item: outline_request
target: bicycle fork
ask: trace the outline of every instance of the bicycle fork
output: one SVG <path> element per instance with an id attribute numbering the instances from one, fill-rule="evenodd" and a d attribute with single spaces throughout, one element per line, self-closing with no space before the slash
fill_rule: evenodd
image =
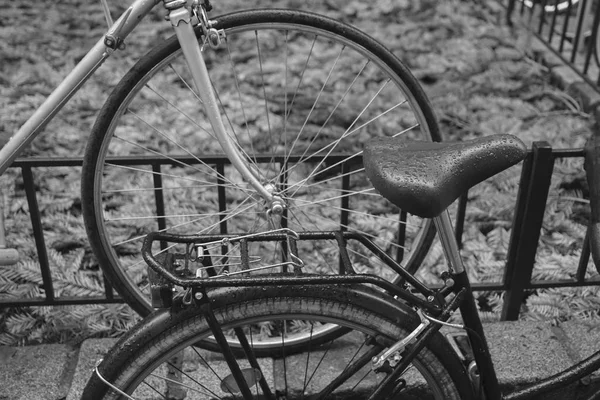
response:
<path id="1" fill-rule="evenodd" d="M 169 19 L 174 29 L 200 98 L 204 106 L 212 128 L 220 145 L 232 164 L 241 175 L 266 202 L 268 214 L 281 214 L 285 206 L 284 200 L 274 193 L 274 185 L 265 185 L 260 181 L 258 171 L 254 171 L 249 167 L 250 161 L 243 156 L 234 141 L 227 133 L 221 117 L 218 105 L 218 101 L 214 93 L 206 65 L 202 53 L 202 48 L 198 42 L 192 26 L 192 14 L 198 9 L 200 23 L 205 35 L 205 41 L 216 45 L 220 40 L 220 32 L 216 31 L 206 16 L 204 8 L 200 5 L 198 0 L 194 0 L 191 9 L 187 8 L 187 0 L 163 0 L 164 7 L 169 11 Z"/>

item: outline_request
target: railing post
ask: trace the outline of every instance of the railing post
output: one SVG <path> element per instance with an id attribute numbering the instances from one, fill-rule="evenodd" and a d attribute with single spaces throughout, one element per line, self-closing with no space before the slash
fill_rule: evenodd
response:
<path id="1" fill-rule="evenodd" d="M 157 222 L 158 230 L 162 231 L 166 229 L 165 212 L 164 200 L 161 167 L 160 163 L 152 163 L 152 175 L 153 179 L 154 193 L 156 208 Z"/>
<path id="2" fill-rule="evenodd" d="M 215 166 L 217 173 L 217 191 L 218 195 L 219 217 L 219 221 L 220 233 L 224 235 L 228 234 L 227 201 L 225 175 L 225 166 L 221 161 Z M 226 258 L 223 258 L 223 262 L 225 265 L 228 261 L 227 255 L 229 251 L 229 248 L 227 244 L 223 244 L 221 247 L 221 255 Z"/>
<path id="3" fill-rule="evenodd" d="M 551 146 L 546 142 L 534 142 L 532 148 L 532 153 L 526 159 L 523 165 L 515 215 L 514 217 L 503 283 L 507 287 L 501 316 L 501 320 L 514 320 L 518 319 L 520 309 L 525 289 L 530 283 L 548 195 L 554 162 Z"/>
<path id="4" fill-rule="evenodd" d="M 515 4 L 516 0 L 508 0 L 506 18 L 506 22 L 508 26 L 513 26 L 512 17 L 513 12 L 515 7 Z"/>
<path id="5" fill-rule="evenodd" d="M 455 237 L 460 250 L 463 247 L 462 238 L 464 230 L 464 224 L 466 216 L 466 210 L 468 199 L 468 191 L 462 195 L 459 199 L 456 217 L 455 228 Z"/>
<path id="6" fill-rule="evenodd" d="M 41 216 L 37 200 L 32 171 L 30 166 L 22 166 L 22 173 L 32 226 L 37 251 L 38 255 L 45 295 L 48 302 L 53 302 L 55 298 L 49 262 L 44 236 L 41 220 Z"/>
<path id="7" fill-rule="evenodd" d="M 152 163 L 152 174 L 155 200 L 157 221 L 157 226 L 159 231 L 164 231 L 166 228 L 165 209 L 161 167 L 160 163 Z M 167 249 L 167 243 L 161 240 L 160 246 L 162 251 Z"/>

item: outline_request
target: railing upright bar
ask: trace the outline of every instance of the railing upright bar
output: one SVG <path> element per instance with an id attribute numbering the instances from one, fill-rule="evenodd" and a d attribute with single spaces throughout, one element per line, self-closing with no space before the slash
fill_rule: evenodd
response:
<path id="1" fill-rule="evenodd" d="M 115 299 L 113 287 L 112 286 L 108 280 L 103 273 L 103 281 L 105 292 L 105 294 L 106 300 L 111 301 L 113 301 Z"/>
<path id="2" fill-rule="evenodd" d="M 580 0 L 580 2 L 578 10 L 579 10 L 577 18 L 577 24 L 575 37 L 573 43 L 573 47 L 572 49 L 570 62 L 573 63 L 575 62 L 577 53 L 579 48 L 579 44 L 581 39 L 582 33 L 583 22 L 585 13 L 581 11 L 586 9 L 587 0 Z"/>
<path id="3" fill-rule="evenodd" d="M 33 234 L 36 245 L 46 299 L 48 302 L 53 302 L 55 298 L 49 262 L 41 220 L 41 216 L 38 204 L 31 167 L 27 166 L 22 166 L 22 173 L 32 226 Z"/>
<path id="4" fill-rule="evenodd" d="M 538 34 L 542 36 L 543 28 L 545 21 L 546 14 L 545 10 L 548 0 L 543 0 L 540 5 L 540 14 L 538 30 Z M 535 6 L 534 4 L 534 10 L 532 11 L 535 11 Z"/>
<path id="5" fill-rule="evenodd" d="M 462 248 L 462 238 L 464 230 L 464 226 L 466 215 L 466 210 L 468 199 L 468 190 L 459 199 L 458 206 L 455 225 L 455 237 L 458 244 L 459 248 Z"/>
<path id="6" fill-rule="evenodd" d="M 397 242 L 398 246 L 396 257 L 396 263 L 402 264 L 404 257 L 404 251 L 406 244 L 406 227 L 408 215 L 406 211 L 400 210 L 399 216 L 398 227 L 398 238 Z"/>
<path id="7" fill-rule="evenodd" d="M 576 275 L 576 281 L 580 283 L 585 281 L 585 275 L 587 270 L 587 266 L 590 258 L 589 231 L 588 227 L 582 246 L 582 248 L 577 270 Z"/>
<path id="8" fill-rule="evenodd" d="M 596 41 L 596 37 L 598 29 L 598 25 L 600 21 L 600 7 L 596 7 L 592 24 L 592 30 L 589 37 L 588 42 L 586 46 L 586 55 L 583 72 L 586 74 L 588 73 L 590 64 L 591 64 L 591 59 L 593 54 L 595 50 L 594 49 Z"/>
<path id="9" fill-rule="evenodd" d="M 224 235 L 228 234 L 227 211 L 227 201 L 225 183 L 225 169 L 224 164 L 220 163 L 216 164 L 217 180 L 217 193 L 218 197 L 219 217 L 219 227 L 220 233 Z M 228 245 L 224 244 L 221 247 L 221 255 L 226 256 L 229 251 Z M 227 264 L 228 262 L 228 258 L 224 258 L 222 263 Z"/>
<path id="10" fill-rule="evenodd" d="M 506 18 L 506 22 L 508 26 L 512 26 L 513 25 L 512 18 L 513 13 L 515 8 L 515 4 L 516 0 L 508 0 Z"/>
<path id="11" fill-rule="evenodd" d="M 596 6 L 594 12 L 594 20 L 592 25 L 592 29 L 590 41 L 591 44 L 590 47 L 592 49 L 592 53 L 595 52 L 596 48 L 596 44 L 598 40 L 599 29 L 600 21 L 600 6 Z M 596 56 L 600 57 L 600 54 L 596 54 Z"/>
<path id="12" fill-rule="evenodd" d="M 346 231 L 349 223 L 349 210 L 350 176 L 348 163 L 344 162 L 341 167 L 342 185 L 341 208 L 341 213 L 340 218 L 341 226 L 340 231 Z"/>
<path id="13" fill-rule="evenodd" d="M 287 188 L 289 181 L 289 172 L 288 174 L 289 166 L 288 161 L 282 161 L 280 164 L 279 183 L 279 187 L 282 189 Z M 288 246 L 288 241 L 281 241 L 282 261 L 286 262 L 289 260 L 288 253 L 293 249 L 292 245 Z M 281 217 L 280 228 L 287 228 L 289 224 L 288 223 L 288 219 L 290 215 L 288 208 L 284 207 Z M 287 265 L 282 267 L 282 272 L 286 272 L 290 269 Z"/>
<path id="14" fill-rule="evenodd" d="M 513 230 L 510 241 L 504 280 L 507 285 L 501 317 L 502 320 L 517 320 L 525 289 L 530 283 L 538 245 L 540 234 L 554 163 L 554 159 L 551 146 L 546 142 L 534 142 L 532 148 L 532 155 L 527 160 L 528 165 L 523 167 L 523 173 L 529 173 L 529 178 L 526 185 L 520 187 L 518 197 L 518 208 L 513 225 Z"/>
<path id="15" fill-rule="evenodd" d="M 162 231 L 166 230 L 166 219 L 164 218 L 165 214 L 164 199 L 162 180 L 161 164 L 157 162 L 152 163 L 154 195 L 155 199 L 156 213 L 156 218 L 158 230 Z M 161 250 L 167 250 L 168 245 L 165 241 L 160 243 Z"/>
<path id="16" fill-rule="evenodd" d="M 557 19 L 558 13 L 556 12 L 555 11 L 552 15 L 551 25 L 550 27 L 548 39 L 548 42 L 551 43 L 555 32 Z"/>
<path id="17" fill-rule="evenodd" d="M 346 231 L 349 224 L 349 195 L 348 197 L 350 186 L 350 176 L 348 163 L 344 162 L 341 167 L 342 185 L 341 209 L 340 222 L 340 232 Z M 343 254 L 344 253 L 340 252 L 338 264 L 340 273 L 345 270 L 345 264 Z"/>
<path id="18" fill-rule="evenodd" d="M 562 53 L 564 49 L 564 45 L 567 37 L 568 28 L 569 24 L 569 16 L 571 12 L 572 6 L 572 0 L 568 0 L 568 4 L 567 9 L 564 20 L 563 28 L 562 30 L 559 48 L 559 52 Z"/>
<path id="19" fill-rule="evenodd" d="M 523 161 L 521 174 L 515 207 L 515 212 L 512 225 L 511 234 L 509 241 L 506 265 L 505 266 L 503 281 L 503 291 L 510 286 L 516 264 L 517 250 L 517 245 L 521 239 L 523 228 L 522 226 L 525 220 L 525 215 L 528 197 L 529 188 L 532 178 L 531 174 L 533 166 L 533 154 L 531 151 Z"/>
<path id="20" fill-rule="evenodd" d="M 152 163 L 154 193 L 155 199 L 157 222 L 158 230 L 162 231 L 166 229 L 165 211 L 164 198 L 162 178 L 161 165 L 158 163 Z"/>
<path id="21" fill-rule="evenodd" d="M 226 216 L 227 206 L 227 202 L 224 177 L 225 173 L 224 164 L 219 164 L 216 166 L 217 176 L 217 190 L 218 198 L 220 229 L 220 234 L 227 234 L 228 232 Z"/>

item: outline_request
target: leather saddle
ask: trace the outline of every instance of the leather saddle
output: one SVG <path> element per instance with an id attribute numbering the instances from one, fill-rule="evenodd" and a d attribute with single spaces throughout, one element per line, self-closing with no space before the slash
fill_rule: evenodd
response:
<path id="1" fill-rule="evenodd" d="M 366 145 L 363 156 L 363 161 L 368 178 L 379 193 L 401 209 L 418 216 L 429 218 L 437 216 L 472 186 L 502 171 L 524 159 L 527 153 L 527 149 L 521 140 L 511 135 L 493 135 L 462 142 L 432 142 L 410 141 L 399 138 L 376 138 Z"/>

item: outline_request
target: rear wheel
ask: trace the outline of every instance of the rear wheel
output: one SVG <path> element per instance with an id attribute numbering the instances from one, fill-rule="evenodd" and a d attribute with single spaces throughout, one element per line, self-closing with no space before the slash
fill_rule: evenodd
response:
<path id="1" fill-rule="evenodd" d="M 247 358 L 238 356 L 238 362 L 254 396 L 258 398 L 326 398 L 367 398 L 387 374 L 372 371 L 371 359 L 393 343 L 408 334 L 411 329 L 396 318 L 395 323 L 390 317 L 366 308 L 351 300 L 343 301 L 297 296 L 299 290 L 288 289 L 289 295 L 250 300 L 217 308 L 214 312 L 226 335 L 235 336 L 234 329 L 243 331 L 251 348 L 264 336 L 276 342 L 279 353 L 275 358 L 258 358 L 258 367 L 251 367 Z M 134 343 L 127 348 L 132 350 L 131 356 L 103 363 L 99 368 L 100 373 L 114 385 L 138 400 L 164 398 L 177 399 L 240 398 L 241 395 L 228 367 L 220 354 L 202 351 L 191 345 L 212 336 L 204 317 L 198 311 L 176 322 L 146 343 Z M 397 383 L 405 386 L 397 397 L 404 399 L 470 399 L 470 388 L 466 374 L 460 375 L 461 366 L 450 360 L 438 342 L 432 339 Z M 288 340 L 293 340 L 299 335 L 304 338 L 317 331 L 324 324 L 335 324 L 350 329 L 349 333 L 333 341 L 317 345 L 307 340 L 303 354 L 290 355 L 286 352 Z M 124 399 L 95 376 L 89 382 L 83 397 L 87 399 Z M 349 291 L 344 298 L 351 299 L 355 297 Z"/>

